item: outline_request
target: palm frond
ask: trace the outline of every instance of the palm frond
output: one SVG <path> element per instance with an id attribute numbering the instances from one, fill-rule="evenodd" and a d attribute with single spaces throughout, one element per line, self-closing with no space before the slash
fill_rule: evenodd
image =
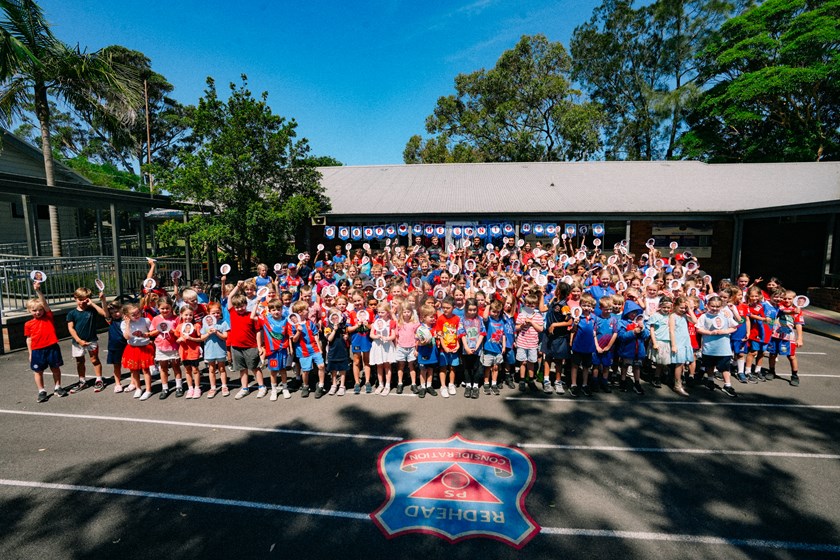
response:
<path id="1" fill-rule="evenodd" d="M 18 77 L 13 79 L 4 81 L 0 89 L 0 121 L 8 125 L 12 122 L 14 118 L 22 115 L 25 108 L 32 102 L 32 91 L 30 87 L 29 81 L 21 77 Z"/>
<path id="2" fill-rule="evenodd" d="M 45 50 L 58 41 L 52 32 L 39 5 L 32 0 L 0 0 L 0 7 L 6 17 L 0 21 L 0 27 L 6 30 L 19 41 L 27 46 L 37 57 L 41 51 Z"/>

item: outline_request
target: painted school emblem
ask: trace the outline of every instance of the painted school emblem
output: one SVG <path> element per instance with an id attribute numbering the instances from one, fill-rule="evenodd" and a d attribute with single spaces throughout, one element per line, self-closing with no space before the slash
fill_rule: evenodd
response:
<path id="1" fill-rule="evenodd" d="M 446 440 L 410 440 L 397 443 L 383 450 L 378 461 L 378 469 L 386 489 L 386 501 L 370 516 L 388 539 L 408 533 L 424 533 L 436 535 L 452 543 L 466 539 L 483 537 L 502 541 L 518 549 L 522 547 L 541 530 L 525 509 L 525 499 L 535 479 L 535 467 L 530 457 L 521 450 L 507 446 L 466 440 L 456 434 Z"/>

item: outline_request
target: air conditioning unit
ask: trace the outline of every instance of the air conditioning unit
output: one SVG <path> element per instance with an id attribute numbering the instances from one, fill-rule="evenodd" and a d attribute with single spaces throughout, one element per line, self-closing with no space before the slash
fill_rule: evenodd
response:
<path id="1" fill-rule="evenodd" d="M 311 218 L 311 222 L 312 226 L 322 226 L 326 225 L 326 217 L 324 216 L 314 216 Z"/>

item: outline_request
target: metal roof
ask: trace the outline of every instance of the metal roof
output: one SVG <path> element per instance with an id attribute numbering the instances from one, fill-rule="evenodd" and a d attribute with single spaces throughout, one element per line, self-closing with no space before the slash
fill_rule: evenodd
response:
<path id="1" fill-rule="evenodd" d="M 690 161 L 581 162 L 441 164 L 321 167 L 322 183 L 332 203 L 331 216 L 358 215 L 376 216 L 417 215 L 545 214 L 714 214 L 840 202 L 840 162 L 744 164 L 708 164 Z"/>

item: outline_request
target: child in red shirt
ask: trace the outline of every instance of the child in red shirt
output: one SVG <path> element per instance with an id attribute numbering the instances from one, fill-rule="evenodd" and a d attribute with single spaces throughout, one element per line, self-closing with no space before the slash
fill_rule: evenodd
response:
<path id="1" fill-rule="evenodd" d="M 54 325 L 54 317 L 46 300 L 40 290 L 40 282 L 36 281 L 32 284 L 37 297 L 27 301 L 27 307 L 33 318 L 25 323 L 24 327 L 31 368 L 34 373 L 34 379 L 38 390 L 37 403 L 46 402 L 49 398 L 45 389 L 43 375 L 44 369 L 49 368 L 52 373 L 55 385 L 54 394 L 63 397 L 69 393 L 61 387 L 61 368 L 63 361 Z"/>
<path id="2" fill-rule="evenodd" d="M 184 370 L 188 388 L 185 399 L 197 399 L 201 397 L 201 387 L 199 363 L 201 356 L 201 344 L 200 323 L 194 323 L 194 312 L 190 306 L 185 306 L 180 311 L 178 324 L 175 328 L 175 335 L 179 344 L 178 351 Z"/>

